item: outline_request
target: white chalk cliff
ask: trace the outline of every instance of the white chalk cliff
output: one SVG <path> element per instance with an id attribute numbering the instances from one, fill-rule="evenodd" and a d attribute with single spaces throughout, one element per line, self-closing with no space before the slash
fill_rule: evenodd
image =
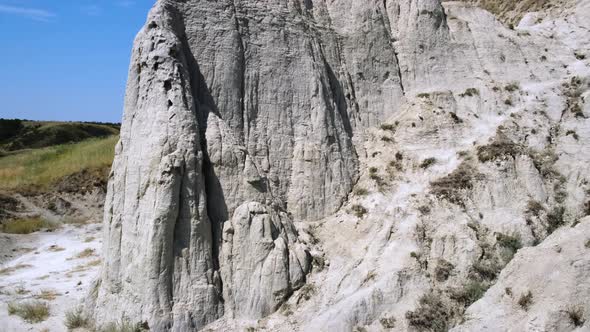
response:
<path id="1" fill-rule="evenodd" d="M 146 323 L 152 331 L 241 330 L 299 331 L 590 331 L 590 217 L 590 37 L 590 0 L 509 1 L 371 0 L 158 0 L 135 41 L 129 73 L 123 122 L 105 202 L 103 268 L 86 302 L 97 323 L 122 319 Z"/>

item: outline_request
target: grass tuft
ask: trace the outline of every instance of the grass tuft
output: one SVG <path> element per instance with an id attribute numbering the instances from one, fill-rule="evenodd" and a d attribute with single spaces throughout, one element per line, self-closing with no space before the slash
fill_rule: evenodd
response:
<path id="1" fill-rule="evenodd" d="M 66 313 L 64 325 L 70 330 L 78 328 L 86 328 L 91 329 L 93 325 L 90 318 L 84 314 L 81 308 Z"/>
<path id="2" fill-rule="evenodd" d="M 17 303 L 12 302 L 8 304 L 8 311 L 9 315 L 16 315 L 20 317 L 27 322 L 32 323 L 36 323 L 41 322 L 47 319 L 49 315 L 49 306 L 47 303 L 39 301 L 31 301 L 33 302 Z"/>

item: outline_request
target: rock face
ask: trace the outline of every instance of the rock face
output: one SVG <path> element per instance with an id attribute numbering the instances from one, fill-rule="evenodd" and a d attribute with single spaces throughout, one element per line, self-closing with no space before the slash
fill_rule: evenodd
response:
<path id="1" fill-rule="evenodd" d="M 311 0 L 160 1 L 156 3 L 135 42 L 128 83 L 124 119 L 105 204 L 104 264 L 102 274 L 88 300 L 97 321 L 113 321 L 125 317 L 136 322 L 145 321 L 155 331 L 230 330 L 261 328 L 282 331 L 349 331 L 354 330 L 445 331 L 455 326 L 459 331 L 478 330 L 490 326 L 510 330 L 496 320 L 517 321 L 526 314 L 508 313 L 500 293 L 505 285 L 533 279 L 525 261 L 544 258 L 546 243 L 563 242 L 574 232 L 578 244 L 563 247 L 563 260 L 545 264 L 539 271 L 562 266 L 569 281 L 583 283 L 573 292 L 561 292 L 557 281 L 535 283 L 534 297 L 549 299 L 549 288 L 561 293 L 560 304 L 579 299 L 583 317 L 589 317 L 590 310 L 582 298 L 590 298 L 585 277 L 589 264 L 582 257 L 581 239 L 590 236 L 584 217 L 590 213 L 590 158 L 589 59 L 590 0 L 565 5 L 553 0 L 550 11 L 534 4 L 514 6 L 511 1 L 477 1 L 505 21 L 524 16 L 513 30 L 491 13 L 469 3 L 434 0 L 339 1 Z M 568 330 L 542 304 L 526 317 Z M 486 316 L 481 303 L 498 307 L 494 315 Z M 577 221 L 584 224 L 563 232 Z M 564 268 L 574 260 L 577 268 Z"/>

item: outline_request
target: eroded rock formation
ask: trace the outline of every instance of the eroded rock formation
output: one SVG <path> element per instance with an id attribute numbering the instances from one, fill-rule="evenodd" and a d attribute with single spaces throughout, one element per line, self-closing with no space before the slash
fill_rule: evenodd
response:
<path id="1" fill-rule="evenodd" d="M 544 239 L 559 230 L 549 241 L 565 241 L 571 224 L 588 223 L 589 205 L 589 95 L 590 1 L 564 5 L 555 0 L 550 11 L 541 6 L 512 6 L 501 1 L 501 19 L 524 17 L 515 29 L 503 24 L 491 13 L 469 3 L 434 0 L 338 1 L 310 0 L 160 1 L 156 3 L 135 42 L 127 91 L 124 120 L 105 207 L 105 243 L 103 272 L 90 299 L 96 319 L 145 321 L 156 331 L 225 330 L 243 329 L 349 331 L 353 329 L 415 331 L 481 328 L 490 319 L 505 319 L 497 286 L 528 278 L 525 257 L 543 257 Z M 563 252 L 563 264 L 587 250 L 577 242 L 590 235 L 586 226 L 573 227 L 577 243 Z M 534 312 L 546 325 L 568 330 L 564 316 L 554 315 L 538 305 Z M 583 317 L 590 316 L 589 287 L 581 286 L 574 297 Z M 498 306 L 495 317 L 481 314 L 482 303 Z M 549 283 L 535 285 L 535 293 L 541 293 Z M 575 259 L 583 271 L 588 261 Z M 574 293 L 563 293 L 564 304 Z M 490 10 L 492 0 L 481 4 Z"/>

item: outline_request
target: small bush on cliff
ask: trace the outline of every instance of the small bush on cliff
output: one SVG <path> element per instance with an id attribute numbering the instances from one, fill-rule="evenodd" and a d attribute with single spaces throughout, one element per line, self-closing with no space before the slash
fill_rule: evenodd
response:
<path id="1" fill-rule="evenodd" d="M 420 165 L 421 168 L 426 169 L 435 164 L 436 163 L 436 159 L 432 157 L 430 158 L 424 159 Z"/>
<path id="2" fill-rule="evenodd" d="M 531 291 L 527 291 L 529 292 L 523 294 L 519 299 L 518 303 L 521 308 L 526 311 L 528 311 L 528 310 L 533 303 L 533 295 Z"/>
<path id="3" fill-rule="evenodd" d="M 547 230 L 548 234 L 552 234 L 557 229 L 565 224 L 564 216 L 565 212 L 565 208 L 562 206 L 558 206 L 551 210 L 547 215 Z"/>
<path id="4" fill-rule="evenodd" d="M 450 174 L 431 183 L 431 193 L 438 197 L 445 199 L 452 203 L 456 204 L 463 205 L 463 191 L 472 189 L 474 180 L 478 176 L 471 166 L 464 161 L 457 169 Z"/>
<path id="5" fill-rule="evenodd" d="M 352 213 L 358 218 L 363 218 L 364 216 L 367 212 L 366 208 L 359 204 L 356 204 L 351 207 L 351 209 Z"/>
<path id="6" fill-rule="evenodd" d="M 449 321 L 452 316 L 452 312 L 444 303 L 439 295 L 433 293 L 429 293 L 421 297 L 419 301 L 419 306 L 413 311 L 408 311 L 405 316 L 409 323 L 409 325 L 421 331 L 446 332 L 449 328 Z"/>
<path id="7" fill-rule="evenodd" d="M 508 156 L 513 157 L 513 158 L 520 154 L 524 152 L 522 148 L 518 145 L 506 139 L 497 139 L 489 145 L 478 147 L 477 152 L 478 158 L 480 162 L 486 162 L 491 161 Z"/>

